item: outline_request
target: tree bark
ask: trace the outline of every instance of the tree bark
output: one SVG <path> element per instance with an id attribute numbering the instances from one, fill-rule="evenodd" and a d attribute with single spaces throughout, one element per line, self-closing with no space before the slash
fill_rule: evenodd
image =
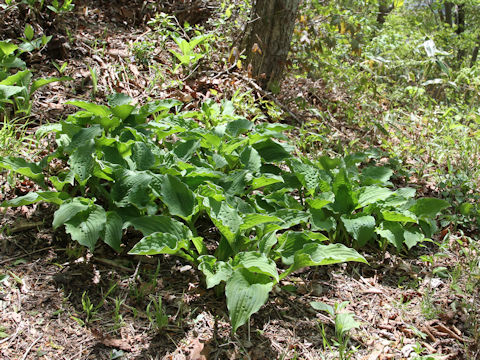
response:
<path id="1" fill-rule="evenodd" d="M 379 8 L 377 16 L 377 23 L 382 26 L 385 22 L 386 18 L 390 12 L 394 9 L 394 5 L 393 3 L 389 4 L 386 0 L 380 0 L 379 3 Z"/>
<path id="2" fill-rule="evenodd" d="M 453 3 L 447 1 L 444 5 L 445 11 L 445 21 L 448 25 L 453 26 L 453 16 L 452 18 Z"/>
<path id="3" fill-rule="evenodd" d="M 247 59 L 246 63 L 251 69 L 252 75 L 263 89 L 274 90 L 278 89 L 281 81 L 289 50 L 300 0 L 256 0 L 252 10 L 251 20 L 246 29 L 245 35 L 242 41 L 242 47 L 245 51 Z"/>

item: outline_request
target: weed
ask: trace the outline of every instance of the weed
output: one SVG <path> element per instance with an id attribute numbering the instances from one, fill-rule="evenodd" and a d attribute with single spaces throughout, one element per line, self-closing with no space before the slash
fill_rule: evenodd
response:
<path id="1" fill-rule="evenodd" d="M 357 349 L 348 349 L 349 335 L 350 330 L 360 327 L 361 324 L 354 319 L 354 314 L 341 311 L 348 305 L 348 302 L 343 302 L 339 304 L 335 304 L 334 306 L 319 302 L 311 302 L 310 304 L 315 310 L 324 311 L 329 314 L 335 325 L 335 338 L 332 344 L 338 348 L 339 360 L 350 359 Z M 328 340 L 323 323 L 319 328 L 322 336 L 324 349 L 333 350 Z"/>
<path id="2" fill-rule="evenodd" d="M 159 294 L 158 300 L 153 296 L 151 296 L 151 300 L 146 308 L 146 313 L 151 325 L 155 330 L 159 331 L 165 328 L 168 324 L 168 317 L 165 312 L 162 305 L 162 299 Z"/>

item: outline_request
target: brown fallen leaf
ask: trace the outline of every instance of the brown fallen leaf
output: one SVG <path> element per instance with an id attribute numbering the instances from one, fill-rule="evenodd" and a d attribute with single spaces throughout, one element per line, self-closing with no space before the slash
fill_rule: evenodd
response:
<path id="1" fill-rule="evenodd" d="M 188 358 L 190 360 L 208 360 L 207 354 L 208 356 L 209 351 L 208 344 L 207 346 L 198 339 L 194 339 L 191 344 L 191 349 L 190 354 Z"/>
<path id="2" fill-rule="evenodd" d="M 131 345 L 126 342 L 125 340 L 121 339 L 116 339 L 104 334 L 100 331 L 98 329 L 92 328 L 91 331 L 92 335 L 101 343 L 106 346 L 116 348 L 125 351 L 131 351 Z"/>

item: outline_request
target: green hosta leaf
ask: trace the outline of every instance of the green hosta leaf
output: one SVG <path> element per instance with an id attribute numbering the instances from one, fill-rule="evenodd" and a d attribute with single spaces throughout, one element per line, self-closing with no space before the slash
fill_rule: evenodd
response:
<path id="1" fill-rule="evenodd" d="M 29 82 L 24 80 L 30 80 L 32 76 L 32 72 L 29 70 L 22 70 L 24 71 L 19 71 L 14 74 L 9 76 L 5 79 L 1 81 L 0 80 L 0 85 L 15 85 L 15 84 L 19 85 L 23 85 Z"/>
<path id="2" fill-rule="evenodd" d="M 310 306 L 311 305 L 313 309 L 320 311 L 324 311 L 328 313 L 331 317 L 335 317 L 335 310 L 333 306 L 326 304 L 322 302 L 310 302 Z"/>
<path id="3" fill-rule="evenodd" d="M 433 198 L 423 198 L 416 200 L 416 202 L 409 210 L 419 217 L 422 218 L 434 218 L 444 209 L 450 207 L 450 203 L 444 200 Z"/>
<path id="4" fill-rule="evenodd" d="M 260 252 L 266 254 L 267 256 L 270 252 L 272 248 L 276 244 L 278 240 L 277 241 L 276 231 L 272 231 L 262 236 L 258 243 L 258 247 Z"/>
<path id="5" fill-rule="evenodd" d="M 308 222 L 310 216 L 307 212 L 291 209 L 282 209 L 269 214 L 273 216 L 277 217 L 283 220 L 279 225 L 283 229 L 287 229 L 299 224 Z"/>
<path id="6" fill-rule="evenodd" d="M 131 157 L 136 167 L 136 169 L 141 171 L 150 169 L 155 163 L 155 157 L 147 144 L 143 142 L 135 142 L 132 148 L 132 155 Z"/>
<path id="7" fill-rule="evenodd" d="M 13 171 L 17 173 L 28 177 L 36 182 L 44 187 L 44 176 L 42 170 L 40 166 L 34 163 L 28 163 L 25 159 L 21 158 L 9 157 L 0 158 L 0 167 Z"/>
<path id="8" fill-rule="evenodd" d="M 174 235 L 180 239 L 190 239 L 192 235 L 191 231 L 182 223 L 170 217 L 153 215 L 151 216 L 144 216 L 130 219 L 125 222 L 124 227 L 132 226 L 137 230 L 141 232 L 145 236 L 151 235 L 156 232 L 169 233 Z"/>
<path id="9" fill-rule="evenodd" d="M 91 203 L 88 199 L 75 198 L 69 202 L 64 202 L 55 213 L 52 225 L 54 229 L 63 224 L 72 218 L 77 214 L 81 212 L 86 211 L 90 207 Z"/>
<path id="10" fill-rule="evenodd" d="M 351 330 L 357 328 L 361 326 L 361 324 L 355 320 L 352 313 L 338 313 L 335 317 L 335 330 L 337 334 L 337 336 L 342 336 L 347 333 Z"/>
<path id="11" fill-rule="evenodd" d="M 235 256 L 234 263 L 236 267 L 242 267 L 252 272 L 259 273 L 270 276 L 277 282 L 279 281 L 278 271 L 275 262 L 271 259 L 270 259 L 264 254 L 259 253 L 255 252 L 241 252 Z"/>
<path id="12" fill-rule="evenodd" d="M 227 301 L 227 307 L 229 312 L 232 328 L 232 332 L 235 333 L 237 329 L 248 321 L 251 315 L 258 311 L 261 307 L 267 301 L 269 293 L 272 290 L 273 284 L 272 280 L 267 276 L 262 274 L 253 273 L 244 268 L 238 270 L 228 279 L 225 290 Z"/>
<path id="13" fill-rule="evenodd" d="M 189 241 L 185 239 L 180 239 L 173 234 L 160 232 L 156 232 L 142 238 L 130 251 L 129 254 L 138 255 L 145 255 L 168 254 L 177 254 L 183 249 L 189 249 Z"/>
<path id="14" fill-rule="evenodd" d="M 335 230 L 337 225 L 335 218 L 333 217 L 323 209 L 310 209 L 312 230 L 316 231 L 317 230 L 331 232 Z"/>
<path id="15" fill-rule="evenodd" d="M 356 251 L 341 244 L 334 244 L 324 245 L 316 243 L 310 243 L 305 245 L 302 249 L 296 252 L 294 258 L 294 262 L 288 270 L 282 274 L 281 278 L 282 278 L 294 271 L 309 266 L 328 265 L 342 262 L 353 261 L 367 263 L 367 261 Z"/>
<path id="16" fill-rule="evenodd" d="M 322 234 L 318 233 L 306 232 L 300 232 L 286 231 L 279 239 L 281 246 L 276 250 L 280 254 L 282 258 L 282 262 L 286 265 L 292 265 L 294 261 L 295 254 L 300 250 L 307 244 L 314 243 L 320 243 L 324 241 L 328 240 L 328 238 Z"/>
<path id="17" fill-rule="evenodd" d="M 239 137 L 237 136 L 249 130 L 253 127 L 253 123 L 246 119 L 238 119 L 232 121 L 227 124 L 226 131 L 234 137 Z"/>
<path id="18" fill-rule="evenodd" d="M 286 150 L 285 146 L 271 139 L 268 139 L 258 143 L 252 145 L 257 151 L 262 158 L 267 162 L 279 162 L 291 157 L 290 152 Z"/>
<path id="19" fill-rule="evenodd" d="M 93 170 L 95 163 L 93 156 L 95 152 L 95 144 L 93 140 L 90 140 L 77 148 L 70 157 L 68 161 L 71 168 L 80 184 L 84 184 L 92 175 Z"/>
<path id="20" fill-rule="evenodd" d="M 68 152 L 71 152 L 75 154 L 80 146 L 84 146 L 86 144 L 90 144 L 93 140 L 101 135 L 102 131 L 101 127 L 97 124 L 96 124 L 86 128 L 71 127 L 73 131 L 76 131 L 72 137 L 72 139 L 68 146 L 64 149 Z M 62 125 L 62 130 L 67 133 L 66 129 L 68 126 L 68 124 L 64 123 Z"/>
<path id="21" fill-rule="evenodd" d="M 117 206 L 122 207 L 133 205 L 137 206 L 139 208 L 144 208 L 150 200 L 149 196 L 150 192 L 149 186 L 152 176 L 145 172 L 133 171 L 120 168 L 114 172 L 115 183 L 112 188 L 111 195 Z"/>
<path id="22" fill-rule="evenodd" d="M 291 161 L 292 172 L 295 174 L 302 185 L 307 191 L 312 192 L 316 189 L 319 183 L 319 172 L 316 168 L 311 165 L 302 162 L 296 159 Z"/>
<path id="23" fill-rule="evenodd" d="M 104 242 L 118 252 L 121 252 L 121 243 L 122 237 L 123 221 L 121 217 L 117 213 L 113 211 L 106 212 L 106 221 L 105 232 L 103 238 Z"/>
<path id="24" fill-rule="evenodd" d="M 37 90 L 42 87 L 48 84 L 55 82 L 68 81 L 73 80 L 73 78 L 66 76 L 58 78 L 59 77 L 42 78 L 34 81 L 31 86 L 30 89 L 30 94 L 32 94 Z"/>
<path id="25" fill-rule="evenodd" d="M 0 101 L 1 101 L 5 100 L 25 90 L 25 87 L 19 86 L 10 85 L 6 85 L 0 84 Z"/>
<path id="26" fill-rule="evenodd" d="M 393 174 L 393 170 L 389 168 L 385 167 L 377 166 L 371 166 L 363 169 L 361 174 L 362 178 L 362 183 L 366 185 L 381 184 L 388 184 L 390 178 Z"/>
<path id="27" fill-rule="evenodd" d="M 171 175 L 166 175 L 163 179 L 160 195 L 162 200 L 168 207 L 169 211 L 172 215 L 176 215 L 186 219 L 190 218 L 193 214 L 195 210 L 195 198 L 193 192 L 180 180 L 176 177 Z"/>
<path id="28" fill-rule="evenodd" d="M 220 179 L 219 184 L 225 191 L 226 195 L 232 195 L 243 196 L 245 192 L 246 183 L 251 176 L 248 171 L 244 170 L 239 170 L 230 173 L 226 176 Z"/>
<path id="29" fill-rule="evenodd" d="M 18 46 L 9 42 L 1 41 L 0 42 L 0 51 L 2 51 L 3 55 L 7 56 L 11 54 L 16 50 L 18 49 Z"/>
<path id="30" fill-rule="evenodd" d="M 111 110 L 113 114 L 123 120 L 125 120 L 132 112 L 135 108 L 135 106 L 129 104 L 134 100 L 127 95 L 120 93 L 116 93 L 108 97 L 108 103 L 111 107 Z"/>
<path id="31" fill-rule="evenodd" d="M 358 201 L 358 208 L 363 207 L 367 205 L 382 201 L 390 197 L 394 192 L 386 188 L 375 186 L 368 186 L 363 189 L 360 195 Z"/>
<path id="32" fill-rule="evenodd" d="M 404 222 L 408 223 L 410 222 L 415 223 L 419 222 L 418 221 L 416 217 L 413 213 L 406 211 L 401 212 L 384 210 L 386 211 L 381 212 L 384 219 L 384 220 L 388 221 L 397 222 Z"/>
<path id="33" fill-rule="evenodd" d="M 405 240 L 405 244 L 409 250 L 416 245 L 424 240 L 425 238 L 424 234 L 418 229 L 410 228 L 412 229 L 405 230 L 403 235 Z"/>
<path id="34" fill-rule="evenodd" d="M 252 181 L 252 188 L 253 190 L 270 185 L 277 183 L 285 182 L 281 176 L 270 174 L 265 174 L 259 177 L 255 177 Z"/>
<path id="35" fill-rule="evenodd" d="M 235 239 L 238 232 L 242 223 L 242 219 L 236 210 L 224 201 L 220 202 L 210 197 L 206 197 L 203 201 L 203 205 L 212 221 L 219 230 L 225 237 L 229 243 L 232 248 L 235 249 Z"/>
<path id="36" fill-rule="evenodd" d="M 23 196 L 21 196 L 11 200 L 4 201 L 0 203 L 0 207 L 15 207 L 33 204 L 33 203 L 42 202 L 52 203 L 60 205 L 66 200 L 70 197 L 67 193 L 61 192 L 46 191 L 44 192 L 31 192 Z"/>
<path id="37" fill-rule="evenodd" d="M 392 222 L 384 221 L 379 228 L 376 229 L 375 232 L 390 243 L 394 245 L 399 251 L 403 245 L 404 239 L 404 230 L 401 224 L 397 222 Z"/>
<path id="38" fill-rule="evenodd" d="M 92 251 L 93 251 L 97 241 L 104 230 L 106 222 L 106 214 L 104 209 L 98 205 L 94 205 L 85 210 L 76 214 L 65 223 L 66 232 L 70 234 L 72 239 L 76 241 L 80 244 L 87 247 Z"/>
<path id="39" fill-rule="evenodd" d="M 245 167 L 247 169 L 253 172 L 257 172 L 260 170 L 262 161 L 260 156 L 257 151 L 253 147 L 249 146 L 247 146 L 242 152 L 240 156 L 240 160 Z"/>
<path id="40" fill-rule="evenodd" d="M 363 247 L 373 236 L 376 223 L 374 216 L 362 216 L 362 215 L 349 218 L 343 215 L 342 214 L 341 219 L 347 232 L 355 239 L 358 246 Z"/>
<path id="41" fill-rule="evenodd" d="M 227 281 L 233 273 L 233 269 L 231 265 L 222 261 L 218 261 L 214 256 L 209 255 L 205 255 L 198 258 L 200 262 L 198 267 L 204 275 L 206 279 L 206 284 L 208 289 L 213 287 L 219 284 L 223 281 Z"/>
<path id="42" fill-rule="evenodd" d="M 243 218 L 243 222 L 240 226 L 240 230 L 242 231 L 250 229 L 262 224 L 274 222 L 282 222 L 282 219 L 279 218 L 275 216 L 266 215 L 262 214 L 253 213 L 249 214 L 246 214 Z"/>
<path id="43" fill-rule="evenodd" d="M 316 199 L 307 199 L 307 202 L 311 209 L 319 210 L 323 208 L 325 206 L 333 202 L 331 201 L 333 200 L 318 198 L 314 198 Z"/>
<path id="44" fill-rule="evenodd" d="M 222 156 L 216 153 L 214 153 L 212 157 L 215 169 L 221 169 L 227 166 L 228 164 L 227 160 Z"/>
<path id="45" fill-rule="evenodd" d="M 200 146 L 200 141 L 198 140 L 188 140 L 184 142 L 177 142 L 175 145 L 175 149 L 174 147 L 173 152 L 180 160 L 185 161 L 191 160 L 190 159 Z"/>
<path id="46" fill-rule="evenodd" d="M 95 104 L 87 102 L 81 101 L 69 101 L 65 103 L 68 104 L 76 106 L 84 109 L 97 116 L 103 117 L 107 117 L 112 114 L 110 110 L 107 106 Z"/>
<path id="47" fill-rule="evenodd" d="M 347 173 L 345 169 L 341 169 L 335 177 L 334 181 L 332 185 L 333 191 L 335 195 L 335 200 L 331 206 L 334 211 L 340 214 L 350 214 L 354 209 L 357 203 L 355 195 L 352 190 L 349 178 Z"/>
<path id="48" fill-rule="evenodd" d="M 72 171 L 69 171 L 59 174 L 61 176 L 51 176 L 49 179 L 57 191 L 62 191 L 65 185 L 68 184 L 73 185 L 74 183 L 75 177 L 75 173 Z"/>

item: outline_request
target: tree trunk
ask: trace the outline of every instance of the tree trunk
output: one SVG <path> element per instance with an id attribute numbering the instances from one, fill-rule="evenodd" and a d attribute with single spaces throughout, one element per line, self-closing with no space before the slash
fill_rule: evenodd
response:
<path id="1" fill-rule="evenodd" d="M 445 9 L 445 21 L 448 25 L 453 26 L 453 16 L 452 18 L 453 3 L 447 1 L 444 5 Z"/>
<path id="2" fill-rule="evenodd" d="M 299 4 L 301 0 L 256 0 L 255 4 L 252 9 L 252 14 L 251 21 L 247 26 L 245 35 L 242 41 L 242 47 L 245 51 L 248 66 L 251 67 L 251 72 L 254 77 L 262 88 L 272 90 L 278 90 L 282 77 L 282 73 L 285 66 L 289 50 Z"/>
<path id="3" fill-rule="evenodd" d="M 456 33 L 459 34 L 463 33 L 465 29 L 465 4 L 459 4 L 457 8 L 457 16 L 456 14 L 457 20 L 457 26 Z"/>
<path id="4" fill-rule="evenodd" d="M 379 3 L 379 8 L 377 16 L 377 23 L 382 26 L 385 22 L 387 15 L 394 9 L 394 5 L 393 3 L 389 5 L 387 1 L 385 0 L 380 0 Z"/>

